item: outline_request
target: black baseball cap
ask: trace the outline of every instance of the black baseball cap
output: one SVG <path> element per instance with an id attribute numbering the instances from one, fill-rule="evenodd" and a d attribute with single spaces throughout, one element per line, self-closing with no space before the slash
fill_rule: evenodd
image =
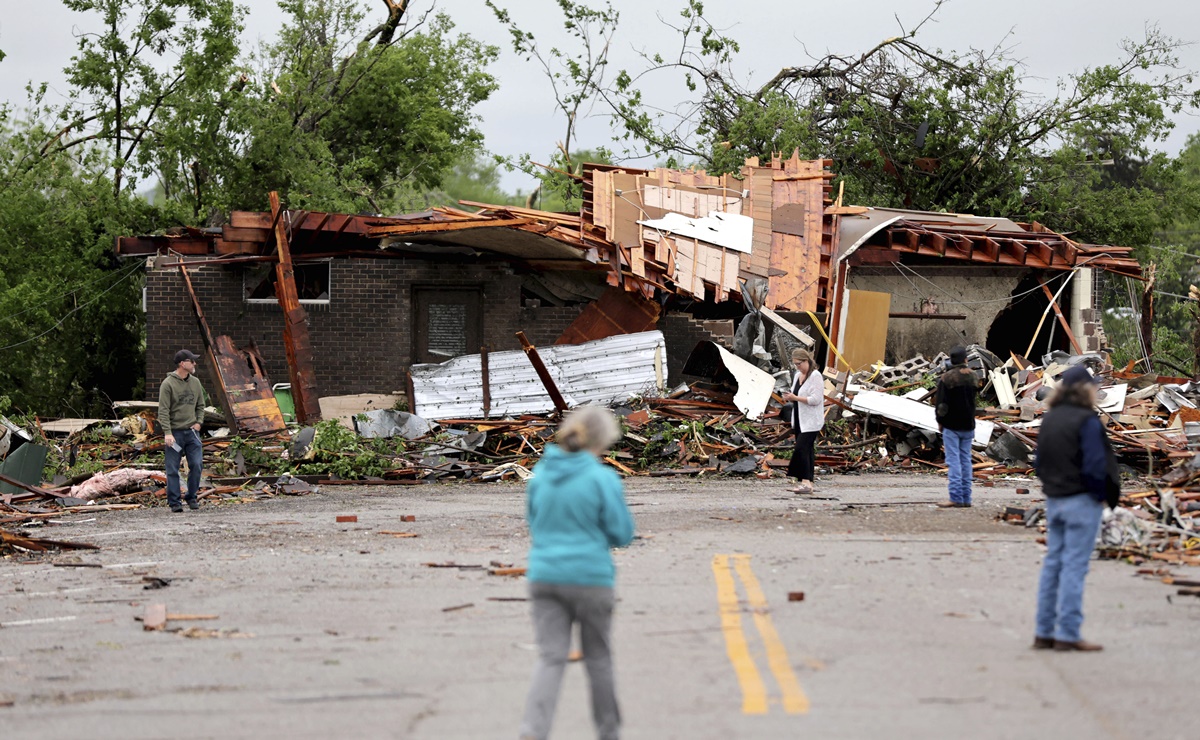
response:
<path id="1" fill-rule="evenodd" d="M 1100 385 L 1102 381 L 1099 377 L 1094 377 L 1084 365 L 1075 365 L 1066 370 L 1061 377 L 1061 383 L 1066 386 L 1071 386 L 1085 383 L 1089 383 L 1095 385 Z"/>
<path id="2" fill-rule="evenodd" d="M 200 359 L 200 356 L 186 349 L 180 349 L 175 355 L 174 360 L 177 365 L 182 362 L 187 360 L 194 361 Z"/>

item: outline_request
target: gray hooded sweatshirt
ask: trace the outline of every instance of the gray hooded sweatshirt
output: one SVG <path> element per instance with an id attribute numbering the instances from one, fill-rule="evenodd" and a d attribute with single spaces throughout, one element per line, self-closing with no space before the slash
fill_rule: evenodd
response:
<path id="1" fill-rule="evenodd" d="M 160 386 L 158 416 L 159 422 L 165 433 L 190 427 L 203 419 L 205 401 L 204 392 L 199 380 L 194 373 L 183 379 L 174 371 L 167 375 Z"/>

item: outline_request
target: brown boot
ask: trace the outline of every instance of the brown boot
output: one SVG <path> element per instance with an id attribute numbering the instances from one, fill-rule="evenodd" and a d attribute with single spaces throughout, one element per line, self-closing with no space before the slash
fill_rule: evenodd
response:
<path id="1" fill-rule="evenodd" d="M 1033 649 L 1038 650 L 1054 649 L 1055 645 L 1055 641 L 1053 638 L 1035 637 L 1032 646 Z"/>
<path id="2" fill-rule="evenodd" d="M 1054 650 L 1060 652 L 1069 652 L 1073 651 L 1090 652 L 1096 652 L 1104 649 L 1101 645 L 1081 640 L 1073 642 L 1054 640 Z"/>

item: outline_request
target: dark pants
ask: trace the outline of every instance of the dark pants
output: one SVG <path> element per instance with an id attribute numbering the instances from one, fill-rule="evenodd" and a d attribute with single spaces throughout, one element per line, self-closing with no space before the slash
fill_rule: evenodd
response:
<path id="1" fill-rule="evenodd" d="M 611 649 L 611 622 L 615 599 L 613 588 L 560 585 L 532 582 L 530 586 L 533 618 L 539 654 L 539 662 L 529 691 L 521 733 L 522 738 L 544 740 L 548 737 L 555 712 L 561 683 L 568 659 L 573 623 L 579 623 L 581 647 L 589 679 L 593 719 L 599 740 L 616 740 L 619 736 L 620 716 L 615 691 Z"/>
<path id="2" fill-rule="evenodd" d="M 200 485 L 203 456 L 203 448 L 198 432 L 190 428 L 171 431 L 176 443 L 182 450 L 178 451 L 167 445 L 164 450 L 167 484 L 166 488 L 168 503 L 172 508 L 181 507 L 180 465 L 181 457 L 185 454 L 188 464 L 188 484 L 187 501 L 196 502 Z"/>
<path id="3" fill-rule="evenodd" d="M 815 481 L 815 441 L 819 432 L 797 432 L 795 449 L 788 467 L 788 475 L 799 480 Z"/>

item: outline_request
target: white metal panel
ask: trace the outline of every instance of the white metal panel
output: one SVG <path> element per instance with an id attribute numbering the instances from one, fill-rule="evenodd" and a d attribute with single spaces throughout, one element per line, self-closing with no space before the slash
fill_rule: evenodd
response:
<path id="1" fill-rule="evenodd" d="M 745 253 L 750 253 L 753 239 L 754 219 L 748 216 L 714 211 L 704 218 L 692 218 L 676 213 L 667 213 L 663 218 L 654 220 L 639 220 L 639 224 L 668 233 L 698 239 L 711 244 Z"/>
<path id="2" fill-rule="evenodd" d="M 626 400 L 635 395 L 649 395 L 661 390 L 661 379 L 666 376 L 665 339 L 660 331 L 621 335 L 576 345 L 558 345 L 538 348 L 538 352 L 568 405 L 607 404 Z M 438 364 L 412 365 L 415 413 L 428 420 L 483 417 L 481 355 L 467 355 Z M 545 413 L 553 410 L 553 404 L 524 351 L 489 352 L 490 413 L 495 417 Z"/>
<path id="3" fill-rule="evenodd" d="M 736 407 L 746 415 L 748 419 L 758 420 L 766 410 L 775 387 L 775 377 L 730 352 L 720 345 L 714 344 L 725 367 L 737 381 L 738 388 L 733 400 Z"/>
<path id="4" fill-rule="evenodd" d="M 876 391 L 864 391 L 858 393 L 851 401 L 851 407 L 854 411 L 874 413 L 893 420 L 933 432 L 939 431 L 934 407 L 917 401 Z M 994 422 L 977 419 L 973 447 L 983 448 L 988 445 L 995 427 Z"/>

